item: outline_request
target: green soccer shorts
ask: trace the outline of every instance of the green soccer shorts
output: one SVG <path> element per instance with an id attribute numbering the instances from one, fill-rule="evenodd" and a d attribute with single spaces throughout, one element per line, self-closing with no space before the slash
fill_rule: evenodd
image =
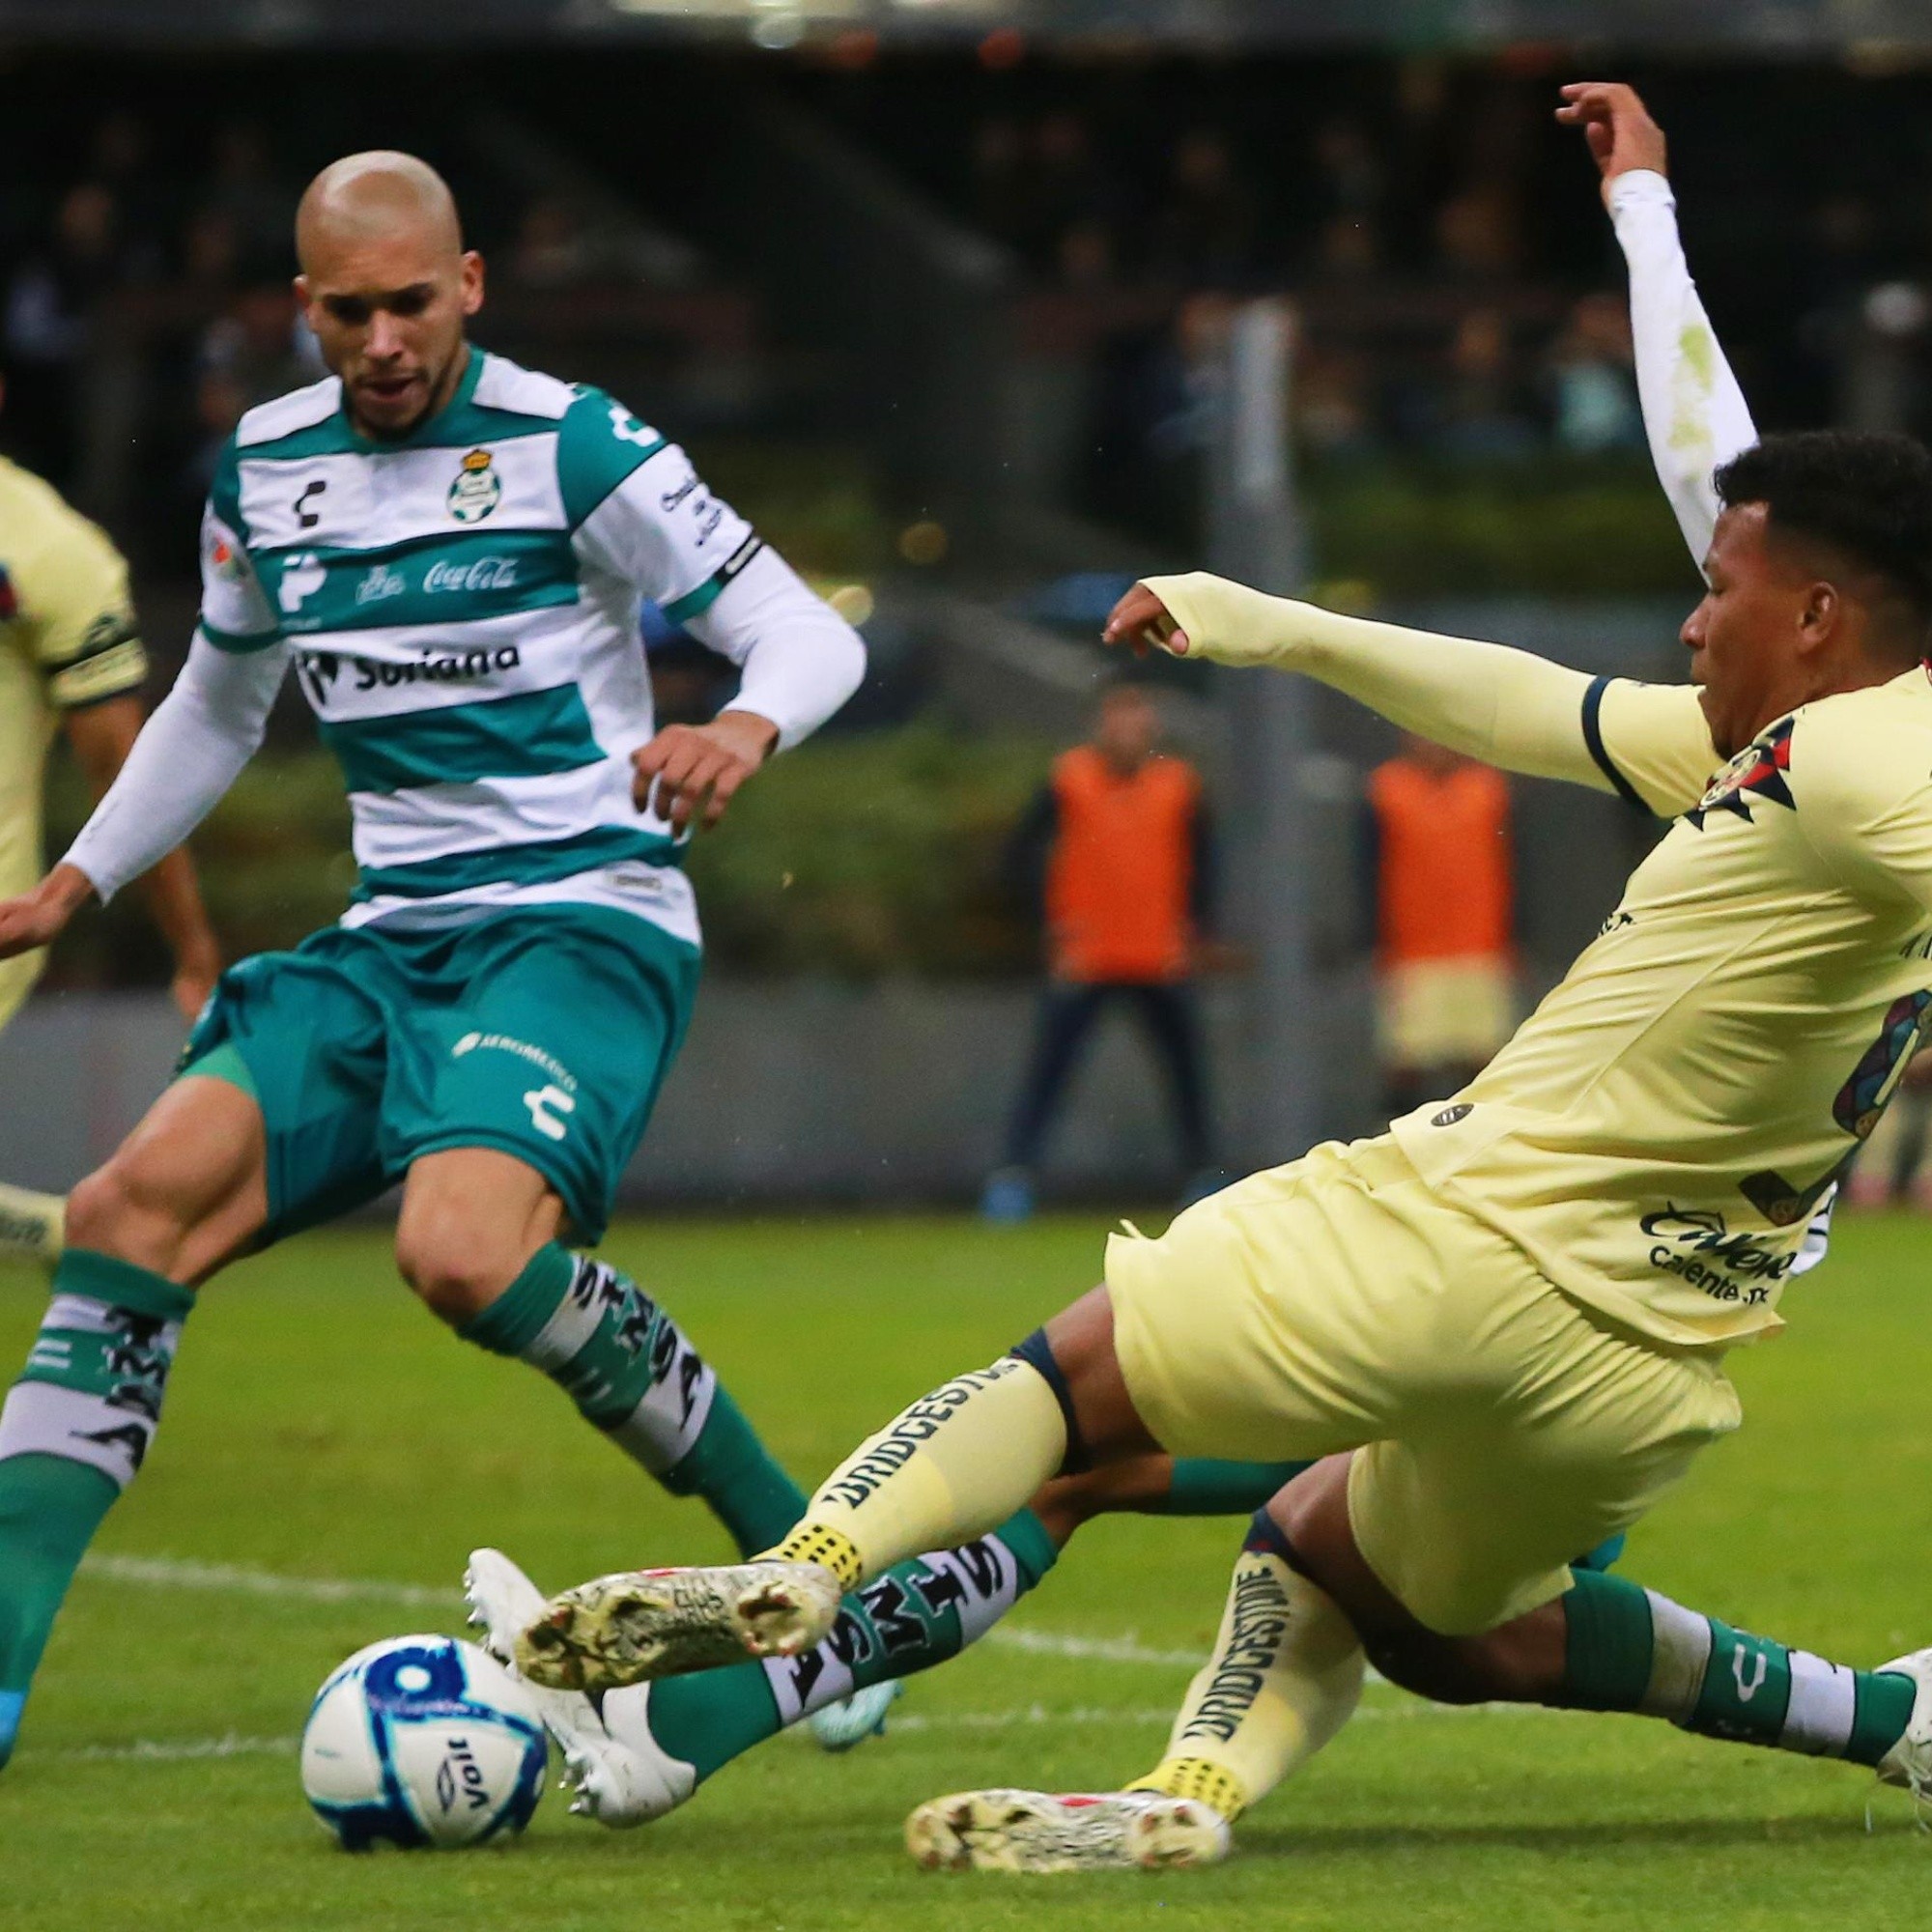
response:
<path id="1" fill-rule="evenodd" d="M 525 1161 L 545 1177 L 566 1205 L 571 1238 L 587 1245 L 603 1237 L 617 1183 L 641 1135 L 688 1024 L 699 970 L 699 952 L 645 921 L 612 909 L 569 905 L 513 909 L 462 926 L 400 931 L 388 923 L 319 931 L 291 952 L 257 954 L 229 969 L 191 1036 L 182 1072 L 245 1077 L 267 1122 L 269 1219 L 264 1244 L 364 1204 L 400 1179 L 419 1156 L 452 1148 L 492 1147 Z"/>

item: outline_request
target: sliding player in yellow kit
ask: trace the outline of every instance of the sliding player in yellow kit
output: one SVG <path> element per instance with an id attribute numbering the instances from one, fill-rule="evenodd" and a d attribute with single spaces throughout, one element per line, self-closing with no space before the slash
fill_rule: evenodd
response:
<path id="1" fill-rule="evenodd" d="M 106 791 L 130 750 L 145 716 L 138 694 L 149 669 L 130 604 L 126 563 L 104 532 L 67 504 L 51 484 L 0 457 L 0 902 L 29 892 L 43 873 L 42 801 L 45 756 L 56 731 L 63 727 L 96 797 Z M 221 965 L 186 852 L 179 850 L 157 865 L 148 882 L 153 909 L 175 956 L 174 995 L 185 1017 L 192 1018 L 212 990 Z M 0 1183 L 0 1254 L 55 1262 L 62 1250 L 63 1199 Z M 38 951 L 0 962 L 0 1028 L 12 1020 L 39 977 L 46 954 Z"/>
<path id="2" fill-rule="evenodd" d="M 1320 1460 L 1262 1511 L 1237 1571 L 1216 1658 L 1194 1683 L 1163 1763 L 1128 1794 L 968 1793 L 920 1808 L 908 1830 L 925 1861 L 1042 1869 L 1219 1857 L 1230 1822 L 1327 1741 L 1352 1710 L 1365 1661 L 1421 1695 L 1651 1713 L 1710 1735 L 1858 1761 L 1922 1796 L 1932 1791 L 1932 1651 L 1861 1671 L 1739 1632 L 1618 1578 L 1571 1572 L 1566 1554 L 1634 1523 L 1741 1414 L 1722 1356 L 1772 1330 L 1809 1211 L 1875 1123 L 1932 1012 L 1932 456 L 1905 438 L 1827 433 L 1769 439 L 1720 468 L 1706 595 L 1685 624 L 1691 687 L 1590 678 L 1515 650 L 1351 619 L 1200 574 L 1148 581 L 1109 619 L 1109 640 L 1318 677 L 1411 730 L 1507 769 L 1619 792 L 1676 821 L 1577 963 L 1482 1076 L 1374 1138 L 1256 1176 L 1183 1213 L 1161 1239 L 1114 1238 L 1104 1283 L 1002 1358 L 922 1398 L 837 1469 L 768 1558 L 725 1569 L 627 1573 L 567 1591 L 519 1639 L 519 1663 L 536 1681 L 597 1689 L 816 1642 L 847 1590 L 912 1553 L 985 1529 L 1057 1471 L 1147 1454 Z"/>

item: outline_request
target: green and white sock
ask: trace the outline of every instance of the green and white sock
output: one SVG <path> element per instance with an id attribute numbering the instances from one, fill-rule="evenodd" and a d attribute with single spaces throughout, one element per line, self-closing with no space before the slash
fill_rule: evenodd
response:
<path id="1" fill-rule="evenodd" d="M 1917 1686 L 1902 1673 L 1858 1670 L 1730 1627 L 1623 1578 L 1580 1572 L 1563 1601 L 1568 1621 L 1565 1690 L 1560 1702 L 1577 1708 L 1636 1712 L 1661 1717 L 1702 1735 L 1875 1766 L 1902 1735 L 1912 1716 Z"/>
<path id="2" fill-rule="evenodd" d="M 0 1411 L 0 1764 L 10 1753 L 28 1689 L 73 1573 L 108 1508 L 141 1468 L 158 1424 L 167 1380 L 192 1294 L 163 1277 L 89 1250 L 69 1250 L 57 1264 L 51 1300 L 26 1366 Z"/>
<path id="3" fill-rule="evenodd" d="M 1149 1505 L 1149 1513 L 1172 1516 L 1250 1516 L 1266 1505 L 1285 1485 L 1312 1465 L 1308 1462 L 1256 1463 L 1196 1458 L 1175 1458 L 1168 1493 L 1160 1502 Z"/>
<path id="4" fill-rule="evenodd" d="M 603 1721 L 621 1742 L 629 1734 L 692 1766 L 699 1782 L 753 1747 L 809 1715 L 867 1686 L 915 1674 L 949 1660 L 990 1629 L 1051 1570 L 1059 1552 L 1038 1519 L 1025 1509 L 976 1543 L 901 1562 L 845 1599 L 833 1632 L 820 1645 L 797 1658 L 749 1662 L 611 1691 L 602 1702 Z"/>
<path id="5" fill-rule="evenodd" d="M 702 1495 L 746 1555 L 764 1549 L 783 1536 L 804 1511 L 806 1496 L 768 1453 L 729 1395 L 673 1321 L 638 1286 L 609 1264 L 551 1243 L 542 1248 L 497 1300 L 463 1326 L 463 1337 L 495 1353 L 520 1358 L 544 1372 L 572 1397 L 582 1414 L 674 1493 Z"/>

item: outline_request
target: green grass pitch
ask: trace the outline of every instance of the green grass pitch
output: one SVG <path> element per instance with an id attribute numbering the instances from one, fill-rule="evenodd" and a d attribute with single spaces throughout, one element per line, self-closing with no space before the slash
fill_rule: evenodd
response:
<path id="1" fill-rule="evenodd" d="M 981 1782 L 1102 1786 L 1144 1769 L 1218 1612 L 1235 1522 L 1114 1521 L 1093 1527 L 998 1640 L 914 1685 L 889 1736 L 836 1760 L 788 1736 L 730 1767 L 677 1816 L 624 1835 L 570 1819 L 553 1792 L 525 1841 L 474 1854 L 351 1859 L 329 1847 L 299 1798 L 292 1746 L 316 1683 L 350 1649 L 390 1633 L 460 1626 L 453 1589 L 470 1545 L 497 1541 L 554 1584 L 623 1563 L 720 1556 L 725 1544 L 699 1506 L 665 1499 L 528 1372 L 458 1346 L 397 1286 L 376 1231 L 308 1236 L 223 1280 L 190 1322 L 156 1453 L 71 1594 L 0 1796 L 0 1922 L 16 1932 L 106 1928 L 641 1928 L 1060 1927 L 1492 1928 L 1838 1928 L 1922 1923 L 1932 1895 L 1932 1846 L 1862 1771 L 1707 1743 L 1636 1719 L 1433 1711 L 1378 1685 L 1336 1746 L 1243 1826 L 1236 1859 L 1213 1871 L 1065 1881 L 923 1875 L 899 1849 L 899 1820 L 919 1798 Z M 1791 1333 L 1734 1360 L 1748 1421 L 1632 1540 L 1627 1571 L 1718 1615 L 1861 1664 L 1932 1639 L 1927 1576 L 1932 1415 L 1925 1397 L 1926 1228 L 1882 1218 L 1845 1224 L 1829 1266 L 1790 1293 Z M 630 1223 L 607 1250 L 668 1301 L 793 1469 L 814 1478 L 867 1427 L 945 1373 L 985 1360 L 1095 1276 L 1100 1223 L 1068 1216 L 1013 1234 L 927 1219 Z M 19 1361 L 42 1304 L 36 1280 L 0 1274 L 0 1361 Z M 268 1591 L 263 1577 L 338 1580 L 339 1593 Z"/>

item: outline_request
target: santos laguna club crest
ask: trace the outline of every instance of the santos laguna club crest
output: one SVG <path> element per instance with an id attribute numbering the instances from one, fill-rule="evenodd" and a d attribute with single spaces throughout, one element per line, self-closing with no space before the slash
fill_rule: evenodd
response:
<path id="1" fill-rule="evenodd" d="M 502 485 L 488 450 L 477 448 L 469 451 L 462 459 L 460 469 L 448 492 L 446 501 L 450 513 L 460 524 L 475 524 L 488 517 L 497 505 L 502 494 Z"/>

